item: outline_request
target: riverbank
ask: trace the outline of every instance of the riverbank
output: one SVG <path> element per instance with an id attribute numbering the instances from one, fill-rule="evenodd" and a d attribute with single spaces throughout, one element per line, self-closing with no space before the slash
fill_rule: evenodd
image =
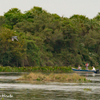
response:
<path id="1" fill-rule="evenodd" d="M 43 67 L 39 66 L 31 67 L 15 67 L 5 66 L 7 67 L 0 66 L 0 72 L 43 72 L 50 73 L 48 72 L 52 73 L 50 72 L 57 73 L 66 73 L 73 72 L 71 67 L 63 66 L 49 66 Z"/>
<path id="2" fill-rule="evenodd" d="M 63 73 L 58 74 L 56 73 L 57 74 L 53 73 L 48 74 L 40 73 L 29 73 L 31 74 L 26 75 L 28 74 L 23 75 L 21 78 L 17 79 L 17 81 L 25 82 L 25 81 L 30 83 L 39 82 L 58 82 L 73 83 L 83 83 L 90 82 L 90 80 L 88 80 L 83 76 L 81 76 L 75 73 L 71 74 L 67 74 Z"/>

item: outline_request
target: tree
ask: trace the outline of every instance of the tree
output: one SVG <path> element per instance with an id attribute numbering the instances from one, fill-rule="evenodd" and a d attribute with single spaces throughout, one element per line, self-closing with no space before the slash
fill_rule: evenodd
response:
<path id="1" fill-rule="evenodd" d="M 25 43 L 24 45 L 25 42 L 23 40 L 19 41 L 21 40 L 18 41 L 14 40 L 16 41 L 12 41 L 12 36 L 17 36 L 15 35 L 19 36 L 18 35 L 17 33 L 6 28 L 1 28 L 0 31 L 0 56 L 1 54 L 0 59 L 0 64 L 6 66 L 19 66 L 20 65 L 21 66 L 22 65 L 22 61 L 24 58 L 25 49 L 24 47 Z"/>
<path id="2" fill-rule="evenodd" d="M 0 26 L 3 26 L 5 24 L 5 20 L 4 16 L 0 16 Z"/>
<path id="3" fill-rule="evenodd" d="M 23 17 L 23 15 L 18 8 L 13 8 L 11 9 L 7 12 L 4 14 L 5 20 L 6 18 L 6 24 L 9 26 L 7 27 L 13 29 L 13 26 L 17 23 L 21 21 Z"/>

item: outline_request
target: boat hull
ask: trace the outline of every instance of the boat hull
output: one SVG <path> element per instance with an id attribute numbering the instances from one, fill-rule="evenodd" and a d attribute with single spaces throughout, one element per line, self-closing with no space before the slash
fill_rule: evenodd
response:
<path id="1" fill-rule="evenodd" d="M 73 68 L 72 69 L 73 71 L 79 73 L 97 73 L 97 71 L 91 70 L 85 70 L 79 69 L 81 70 Z"/>

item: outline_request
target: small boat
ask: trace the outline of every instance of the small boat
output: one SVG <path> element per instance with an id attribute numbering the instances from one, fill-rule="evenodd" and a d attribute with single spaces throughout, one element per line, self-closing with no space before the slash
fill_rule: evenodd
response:
<path id="1" fill-rule="evenodd" d="M 94 71 L 96 70 L 85 70 L 72 68 L 72 69 L 74 72 L 83 73 L 99 73 L 99 70 Z"/>

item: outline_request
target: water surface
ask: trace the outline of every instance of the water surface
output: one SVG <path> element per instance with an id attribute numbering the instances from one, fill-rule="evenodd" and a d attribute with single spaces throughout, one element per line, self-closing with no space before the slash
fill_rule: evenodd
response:
<path id="1" fill-rule="evenodd" d="M 24 73 L 0 73 L 0 100 L 2 100 L 3 97 L 4 99 L 5 100 L 99 100 L 100 96 L 100 74 L 94 74 L 96 75 L 90 74 L 83 74 L 86 78 L 92 80 L 92 83 L 61 83 L 55 82 L 43 84 L 32 84 L 24 83 L 20 83 L 17 81 L 14 80 L 18 78 Z"/>

